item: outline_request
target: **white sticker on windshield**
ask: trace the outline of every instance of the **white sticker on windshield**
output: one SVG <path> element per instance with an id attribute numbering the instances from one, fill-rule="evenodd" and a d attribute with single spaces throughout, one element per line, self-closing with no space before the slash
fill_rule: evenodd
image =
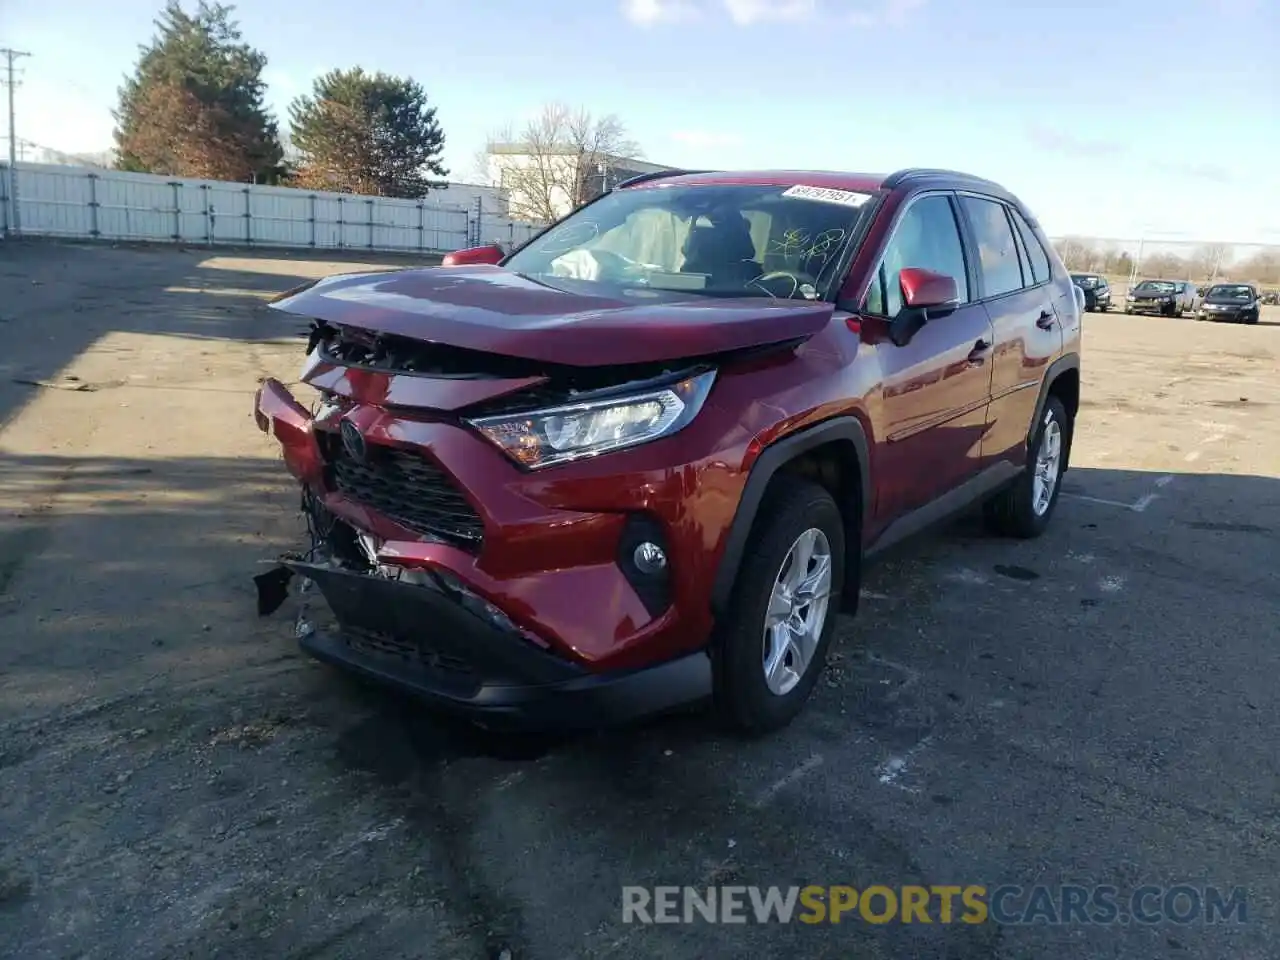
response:
<path id="1" fill-rule="evenodd" d="M 861 207 L 871 198 L 871 194 L 799 184 L 791 187 L 784 191 L 782 196 L 801 198 L 853 207 Z"/>

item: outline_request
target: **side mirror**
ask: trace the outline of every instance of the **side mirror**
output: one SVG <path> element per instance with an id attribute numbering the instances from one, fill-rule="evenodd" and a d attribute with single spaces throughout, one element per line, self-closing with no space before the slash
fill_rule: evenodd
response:
<path id="1" fill-rule="evenodd" d="M 906 346 L 929 319 L 931 313 L 942 313 L 953 309 L 959 305 L 958 285 L 953 277 L 922 268 L 907 267 L 899 271 L 899 283 L 901 288 L 904 307 L 890 323 L 889 334 L 891 341 L 898 346 Z"/>
<path id="2" fill-rule="evenodd" d="M 900 271 L 899 278 L 904 304 L 907 308 L 927 310 L 932 309 L 952 309 L 959 304 L 958 284 L 953 277 L 922 268 L 907 267 Z"/>
<path id="3" fill-rule="evenodd" d="M 505 257 L 505 253 L 500 245 L 494 244 L 454 251 L 445 255 L 442 261 L 442 266 L 487 265 L 498 265 Z"/>

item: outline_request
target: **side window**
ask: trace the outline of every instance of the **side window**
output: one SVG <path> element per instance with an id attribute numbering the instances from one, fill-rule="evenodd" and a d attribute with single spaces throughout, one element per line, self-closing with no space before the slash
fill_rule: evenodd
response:
<path id="1" fill-rule="evenodd" d="M 1023 285 L 1022 269 L 1014 236 L 1003 203 L 964 195 L 961 201 L 972 223 L 979 256 L 979 266 L 984 282 L 985 296 L 996 296 L 1020 289 Z"/>
<path id="2" fill-rule="evenodd" d="M 928 195 L 912 203 L 894 229 L 890 242 L 866 297 L 864 308 L 867 313 L 893 318 L 901 311 L 903 304 L 898 275 L 901 270 L 908 267 L 924 268 L 953 277 L 956 282 L 961 303 L 969 300 L 964 252 L 951 202 L 946 195 Z"/>
<path id="3" fill-rule="evenodd" d="M 1049 280 L 1051 271 L 1049 259 L 1047 254 L 1031 226 L 1016 209 L 1009 208 L 1009 212 L 1021 237 L 1024 248 L 1027 252 L 1032 274 L 1032 282 L 1038 284 Z M 1105 288 L 1106 284 L 1105 280 L 1100 280 L 1099 286 Z"/>

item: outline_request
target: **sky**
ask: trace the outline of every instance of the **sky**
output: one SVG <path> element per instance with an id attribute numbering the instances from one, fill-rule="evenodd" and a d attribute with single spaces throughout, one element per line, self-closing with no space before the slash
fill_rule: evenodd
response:
<path id="1" fill-rule="evenodd" d="M 909 166 L 946 166 L 997 180 L 1020 197 L 1053 235 L 1280 244 L 1280 3 L 1270 0 L 967 0 L 417 0 L 383 0 L 358 6 L 346 0 L 242 0 L 234 9 L 246 39 L 267 54 L 268 104 L 283 122 L 289 102 L 329 68 L 357 66 L 415 78 L 427 89 L 447 138 L 445 161 L 454 181 L 474 180 L 475 156 L 491 132 L 526 120 L 551 100 L 618 116 L 651 162 L 705 169 L 789 168 L 887 172 Z M 0 44 L 33 54 L 20 61 L 15 113 L 19 139 L 67 153 L 109 149 L 118 86 L 150 36 L 163 0 L 0 0 Z"/>

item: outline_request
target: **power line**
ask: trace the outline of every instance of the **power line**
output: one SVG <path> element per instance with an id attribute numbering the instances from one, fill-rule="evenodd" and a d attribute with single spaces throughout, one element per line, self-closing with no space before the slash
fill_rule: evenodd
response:
<path id="1" fill-rule="evenodd" d="M 7 64 L 6 68 L 8 95 L 9 163 L 9 188 L 8 192 L 9 208 L 8 226 L 11 231 L 16 232 L 20 226 L 18 218 L 16 153 L 18 144 L 16 132 L 15 99 L 15 91 L 18 84 L 14 77 L 16 61 L 24 57 L 31 57 L 30 53 L 9 48 L 0 48 L 0 53 L 5 59 Z"/>

